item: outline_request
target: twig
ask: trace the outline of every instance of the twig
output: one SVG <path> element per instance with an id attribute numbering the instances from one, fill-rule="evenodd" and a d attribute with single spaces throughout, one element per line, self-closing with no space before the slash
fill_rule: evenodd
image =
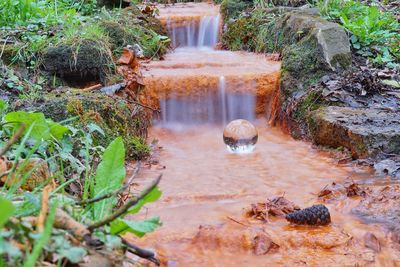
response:
<path id="1" fill-rule="evenodd" d="M 246 227 L 250 227 L 250 226 L 239 221 L 238 221 L 235 219 L 229 216 L 227 216 L 228 219 L 234 222 Z"/>
<path id="2" fill-rule="evenodd" d="M 54 179 L 53 181 L 44 187 L 42 195 L 42 205 L 41 210 L 38 217 L 37 222 L 37 230 L 40 234 L 41 233 L 44 231 L 45 227 L 45 223 L 47 215 L 49 208 L 49 196 L 50 192 L 54 189 Z"/>
<path id="3" fill-rule="evenodd" d="M 139 161 L 138 161 L 133 172 L 133 173 L 130 178 L 126 181 L 125 186 L 130 186 L 132 182 L 132 180 L 136 177 L 140 170 L 141 166 L 141 162 Z"/>
<path id="4" fill-rule="evenodd" d="M 126 245 L 127 249 L 132 253 L 144 259 L 146 259 L 154 263 L 158 266 L 160 266 L 160 264 L 159 260 L 155 258 L 155 256 L 154 252 L 147 250 L 141 248 L 128 242 L 128 241 L 123 238 L 121 238 L 124 245 Z"/>
<path id="5" fill-rule="evenodd" d="M 82 89 L 81 90 L 81 91 L 88 92 L 88 91 L 92 91 L 102 88 L 102 84 L 98 84 Z"/>
<path id="6" fill-rule="evenodd" d="M 11 147 L 14 143 L 18 141 L 18 140 L 22 135 L 25 129 L 25 124 L 22 124 L 15 133 L 8 141 L 4 147 L 0 150 L 0 157 L 4 155 Z"/>
<path id="7" fill-rule="evenodd" d="M 114 212 L 114 213 L 107 217 L 99 221 L 94 223 L 88 227 L 88 231 L 92 231 L 95 229 L 103 226 L 111 222 L 119 217 L 128 211 L 129 209 L 130 208 L 136 204 L 149 193 L 158 185 L 161 179 L 162 175 L 158 175 L 160 176 L 156 179 L 144 190 L 138 196 L 131 199 L 121 207 Z"/>
<path id="8" fill-rule="evenodd" d="M 128 102 L 130 102 L 134 104 L 136 104 L 143 107 L 159 113 L 161 112 L 160 110 L 146 105 L 141 103 L 137 101 L 132 100 L 128 100 Z"/>
<path id="9" fill-rule="evenodd" d="M 116 196 L 120 194 L 126 190 L 127 189 L 128 189 L 132 181 L 137 175 L 140 169 L 140 162 L 138 162 L 137 166 L 134 171 L 133 173 L 128 180 L 124 185 L 124 186 L 112 192 L 107 193 L 91 199 L 82 200 L 76 203 L 76 204 L 81 205 L 87 205 L 93 203 L 98 202 L 102 200 Z"/>

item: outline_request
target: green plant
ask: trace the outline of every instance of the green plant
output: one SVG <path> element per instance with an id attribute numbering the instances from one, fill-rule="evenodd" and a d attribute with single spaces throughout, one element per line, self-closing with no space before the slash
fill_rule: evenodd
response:
<path id="1" fill-rule="evenodd" d="M 371 58 L 373 63 L 385 65 L 389 67 L 395 67 L 400 62 L 400 36 L 398 32 L 400 24 L 392 13 L 388 12 L 383 12 L 379 10 L 378 6 L 365 4 L 360 2 L 352 1 L 334 0 L 332 1 L 327 0 L 318 3 L 322 12 L 327 18 L 341 23 L 351 34 L 351 43 L 356 52 L 362 56 Z"/>
<path id="2" fill-rule="evenodd" d="M 94 188 L 92 197 L 94 197 L 110 192 L 114 191 L 122 186 L 126 173 L 124 165 L 125 159 L 125 150 L 122 138 L 120 136 L 111 143 L 104 152 L 102 159 L 102 161 L 97 168 Z M 97 220 L 102 219 L 106 214 L 110 214 L 115 206 L 117 201 L 117 197 L 113 197 L 108 199 L 101 202 L 95 203 L 93 207 L 93 218 Z"/>
<path id="3" fill-rule="evenodd" d="M 38 262 L 49 261 L 54 265 L 76 264 L 80 262 L 86 254 L 90 254 L 89 244 L 76 244 L 76 240 L 80 240 L 78 231 L 74 228 L 78 225 L 79 231 L 93 231 L 96 235 L 88 238 L 94 238 L 100 243 L 104 242 L 104 250 L 128 250 L 133 247 L 127 241 L 118 236 L 128 230 L 140 237 L 161 225 L 159 218 L 155 217 L 141 221 L 128 220 L 124 218 L 127 214 L 135 214 L 147 203 L 155 201 L 162 195 L 157 187 L 160 177 L 138 196 L 131 196 L 131 199 L 120 207 L 116 207 L 119 194 L 126 193 L 130 185 L 124 185 L 125 171 L 125 148 L 121 137 L 116 139 L 104 150 L 101 162 L 97 167 L 93 167 L 93 162 L 97 162 L 99 157 L 94 157 L 91 134 L 95 132 L 105 134 L 97 125 L 90 124 L 85 128 L 79 130 L 70 126 L 65 126 L 45 118 L 43 114 L 18 111 L 5 114 L 3 118 L 0 130 L 0 140 L 8 150 L 4 153 L 5 158 L 13 159 L 13 167 L 7 173 L 9 177 L 22 176 L 19 182 L 10 186 L 6 181 L 0 188 L 0 263 L 7 266 L 11 264 L 18 266 L 35 266 Z M 23 172 L 24 163 L 31 161 L 33 156 L 44 156 L 49 164 L 51 158 L 57 159 L 60 175 L 55 175 L 48 181 L 31 192 L 20 191 L 19 187 L 33 172 Z M 89 181 L 87 188 L 87 196 L 78 195 L 82 200 L 77 200 L 71 197 L 64 189 L 77 179 L 64 180 L 63 172 L 66 165 L 62 162 L 73 157 L 78 157 L 78 161 L 87 160 L 82 164 L 86 170 L 84 177 Z M 49 211 L 42 232 L 37 233 L 36 223 L 28 218 L 36 218 L 44 207 L 41 200 L 46 195 L 42 192 L 43 186 L 49 187 L 51 179 L 57 179 L 61 184 L 48 195 Z M 59 227 L 61 215 L 63 225 L 69 225 L 64 220 L 72 221 L 74 227 L 65 229 L 66 226 Z M 152 253 L 147 251 L 144 256 L 153 262 L 157 262 Z M 6 109 L 6 103 L 0 101 L 1 111 Z M 74 244 L 69 237 L 75 234 Z M 31 140 L 35 140 L 35 146 L 31 144 Z M 24 130 L 20 130 L 21 125 L 25 126 Z M 18 164 L 21 158 L 25 159 Z M 134 254 L 138 250 L 132 250 Z"/>

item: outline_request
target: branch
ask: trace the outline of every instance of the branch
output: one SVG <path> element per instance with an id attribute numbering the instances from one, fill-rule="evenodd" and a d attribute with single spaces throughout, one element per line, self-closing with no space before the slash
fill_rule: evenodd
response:
<path id="1" fill-rule="evenodd" d="M 92 231 L 95 229 L 103 226 L 107 224 L 108 224 L 122 215 L 128 211 L 131 207 L 135 205 L 149 193 L 158 185 L 161 179 L 162 175 L 158 175 L 160 176 L 156 179 L 144 190 L 138 196 L 131 199 L 121 207 L 114 212 L 114 213 L 107 217 L 99 221 L 94 223 L 88 227 L 88 231 Z"/>
<path id="2" fill-rule="evenodd" d="M 81 205 L 87 205 L 93 203 L 98 202 L 102 200 L 116 196 L 120 194 L 130 187 L 130 185 L 132 181 L 137 175 L 140 169 L 141 162 L 138 162 L 136 167 L 133 173 L 126 183 L 125 182 L 124 186 L 112 192 L 107 193 L 93 198 L 91 199 L 82 200 L 76 203 L 76 204 Z"/>
<path id="3" fill-rule="evenodd" d="M 8 141 L 5 145 L 0 151 L 0 157 L 4 155 L 11 147 L 12 145 L 18 141 L 18 140 L 22 135 L 25 129 L 25 124 L 22 124 L 17 130 L 15 133 Z"/>
<path id="4" fill-rule="evenodd" d="M 123 244 L 127 247 L 128 251 L 140 257 L 141 258 L 146 259 L 154 263 L 158 266 L 160 266 L 160 264 L 159 260 L 155 258 L 155 254 L 151 251 L 143 249 L 132 244 L 123 238 L 121 238 Z"/>

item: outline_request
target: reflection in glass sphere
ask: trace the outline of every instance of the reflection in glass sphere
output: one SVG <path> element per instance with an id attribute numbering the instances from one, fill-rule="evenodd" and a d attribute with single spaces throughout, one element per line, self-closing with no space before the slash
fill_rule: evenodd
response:
<path id="1" fill-rule="evenodd" d="M 255 126 L 248 121 L 243 119 L 239 119 L 230 122 L 224 129 L 223 138 L 224 142 L 227 146 L 228 150 L 233 153 L 249 153 L 253 151 L 257 142 L 258 138 L 258 132 Z"/>

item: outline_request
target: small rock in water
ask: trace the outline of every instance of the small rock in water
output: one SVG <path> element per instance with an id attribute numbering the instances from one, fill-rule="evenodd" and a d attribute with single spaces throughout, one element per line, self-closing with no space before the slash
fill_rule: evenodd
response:
<path id="1" fill-rule="evenodd" d="M 326 206 L 320 204 L 318 205 L 313 205 L 312 207 L 306 208 L 302 210 L 293 212 L 286 215 L 286 220 L 287 220 L 292 223 L 296 224 L 309 225 L 326 225 L 330 223 L 331 219 L 329 211 Z"/>
<path id="2" fill-rule="evenodd" d="M 230 122 L 225 128 L 223 135 L 223 139 L 225 144 L 226 144 L 229 151 L 235 153 L 248 153 L 253 151 L 256 143 L 258 139 L 258 133 L 256 127 L 247 120 L 238 119 Z"/>

